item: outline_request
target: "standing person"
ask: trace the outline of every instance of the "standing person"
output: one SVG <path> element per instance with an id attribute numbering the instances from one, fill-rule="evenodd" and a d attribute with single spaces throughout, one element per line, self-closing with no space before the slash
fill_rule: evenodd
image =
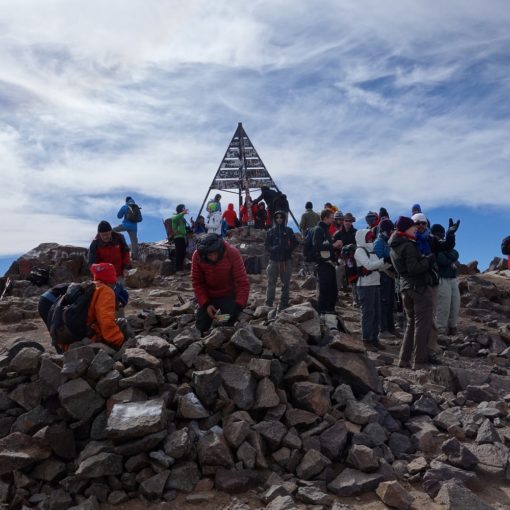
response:
<path id="1" fill-rule="evenodd" d="M 341 241 L 333 241 L 329 233 L 329 227 L 333 221 L 334 212 L 328 209 L 324 209 L 321 213 L 321 220 L 313 232 L 313 247 L 316 254 L 319 292 L 319 297 L 318 301 L 319 313 L 323 316 L 327 326 L 333 329 L 333 323 L 336 328 L 336 322 L 335 307 L 338 295 L 338 291 L 336 278 L 334 249 L 340 247 Z"/>
<path id="2" fill-rule="evenodd" d="M 457 278 L 457 269 L 456 264 L 459 258 L 459 253 L 454 249 L 439 251 L 436 258 L 439 272 L 439 284 L 437 294 L 436 323 L 439 334 L 455 335 L 457 331 L 457 325 L 460 306 L 460 293 Z M 431 235 L 441 240 L 445 238 L 446 230 L 441 224 L 436 224 L 431 226 Z"/>
<path id="3" fill-rule="evenodd" d="M 268 230 L 265 241 L 265 247 L 270 259 L 267 268 L 268 281 L 266 295 L 266 306 L 272 307 L 274 302 L 276 290 L 276 284 L 279 277 L 282 284 L 281 297 L 278 311 L 281 311 L 289 306 L 290 285 L 290 281 L 292 273 L 292 253 L 299 244 L 292 229 L 285 225 L 287 216 L 285 211 L 277 211 L 274 216 L 275 222 L 275 226 Z"/>
<path id="4" fill-rule="evenodd" d="M 222 218 L 226 221 L 228 230 L 229 229 L 233 229 L 237 227 L 239 222 L 236 211 L 234 209 L 234 205 L 233 203 L 229 203 L 227 207 L 227 210 L 223 213 Z"/>
<path id="5" fill-rule="evenodd" d="M 390 218 L 389 214 L 386 208 L 382 207 L 381 207 L 379 211 L 379 218 L 380 222 L 381 222 L 386 219 L 389 220 Z"/>
<path id="6" fill-rule="evenodd" d="M 507 236 L 502 240 L 501 245 L 501 250 L 502 254 L 508 256 L 508 269 L 510 269 L 510 236 Z"/>
<path id="7" fill-rule="evenodd" d="M 343 247 L 356 243 L 356 235 L 357 229 L 353 227 L 353 223 L 356 222 L 356 218 L 349 212 L 344 215 L 343 224 L 343 228 L 339 230 L 335 233 L 333 237 L 334 241 L 341 240 Z"/>
<path id="8" fill-rule="evenodd" d="M 396 336 L 394 316 L 395 300 L 395 278 L 392 273 L 396 275 L 389 267 L 387 271 L 380 271 L 380 300 L 381 304 L 380 327 L 379 339 L 392 339 Z M 381 259 L 388 263 L 391 263 L 390 254 L 390 248 L 388 244 L 389 239 L 394 229 L 394 225 L 392 221 L 388 219 L 383 219 L 379 225 L 379 233 L 374 245 L 374 253 Z"/>
<path id="9" fill-rule="evenodd" d="M 223 227 L 221 211 L 218 208 L 218 204 L 212 200 L 207 206 L 208 213 L 208 219 L 206 227 L 208 233 L 214 233 L 218 235 L 223 235 Z"/>
<path id="10" fill-rule="evenodd" d="M 209 210 L 209 205 L 211 204 L 215 204 L 215 210 L 221 213 L 222 210 L 221 205 L 221 200 L 222 196 L 220 194 L 216 194 L 214 198 L 207 203 L 206 209 Z"/>
<path id="11" fill-rule="evenodd" d="M 319 223 L 320 219 L 320 215 L 313 210 L 313 206 L 312 202 L 308 201 L 305 205 L 305 212 L 302 214 L 299 225 L 302 234 L 305 236 L 309 229 L 313 228 Z"/>
<path id="12" fill-rule="evenodd" d="M 404 307 L 407 318 L 407 326 L 402 344 L 398 363 L 399 367 L 412 367 L 416 369 L 423 368 L 428 361 L 428 343 L 433 321 L 433 297 L 431 285 L 432 281 L 430 271 L 434 261 L 434 255 L 425 256 L 420 253 L 416 244 L 416 225 L 411 218 L 401 216 L 397 221 L 396 230 L 389 239 L 391 262 L 400 276 L 400 281 Z"/>
<path id="13" fill-rule="evenodd" d="M 132 260 L 138 260 L 138 248 L 137 225 L 139 223 L 143 220 L 140 207 L 136 204 L 132 197 L 128 196 L 125 200 L 125 204 L 120 208 L 117 214 L 117 219 L 123 219 L 122 224 L 115 227 L 112 231 L 119 232 L 127 231 L 131 244 L 131 256 Z"/>
<path id="14" fill-rule="evenodd" d="M 95 238 L 92 242 L 89 248 L 88 263 L 89 266 L 103 262 L 110 263 L 114 266 L 117 278 L 120 279 L 127 275 L 127 271 L 131 269 L 130 252 L 124 237 L 121 233 L 113 232 L 109 222 L 103 220 L 98 225 L 98 232 Z"/>
<path id="15" fill-rule="evenodd" d="M 175 251 L 176 251 L 175 258 L 175 270 L 182 272 L 184 269 L 184 261 L 186 257 L 186 221 L 184 216 L 188 214 L 188 210 L 183 203 L 176 206 L 176 211 L 171 218 L 174 235 Z"/>
<path id="16" fill-rule="evenodd" d="M 204 216 L 200 215 L 199 215 L 195 223 L 193 230 L 194 234 L 200 235 L 201 234 L 207 233 Z"/>
<path id="17" fill-rule="evenodd" d="M 266 207 L 264 202 L 260 202 L 259 204 L 253 204 L 253 214 L 255 222 L 255 229 L 266 229 L 267 212 Z"/>
<path id="18" fill-rule="evenodd" d="M 367 224 L 368 228 L 370 228 L 374 233 L 375 235 L 377 227 L 380 221 L 379 216 L 376 212 L 370 211 L 369 211 L 365 217 L 365 220 Z"/>
<path id="19" fill-rule="evenodd" d="M 374 351 L 386 349 L 379 342 L 380 308 L 380 281 L 379 270 L 390 266 L 373 252 L 373 243 L 375 236 L 371 229 L 362 229 L 357 231 L 356 236 L 356 242 L 357 248 L 354 255 L 358 269 L 357 292 L 360 304 L 362 315 L 361 321 L 363 342 L 367 350 Z"/>
<path id="20" fill-rule="evenodd" d="M 250 289 L 250 284 L 242 258 L 238 250 L 225 241 L 218 235 L 209 233 L 197 238 L 197 248 L 192 258 L 192 266 L 191 277 L 193 289 L 199 306 L 196 321 L 196 327 L 202 334 L 210 328 L 216 314 L 220 310 L 222 315 L 229 314 L 227 325 L 233 325 L 247 303 Z"/>
<path id="21" fill-rule="evenodd" d="M 337 285 L 338 289 L 346 289 L 345 272 L 345 263 L 341 255 L 341 250 L 343 246 L 343 241 L 334 251 L 337 263 L 336 269 L 336 273 Z M 337 232 L 344 230 L 344 217 L 343 212 L 339 210 L 334 213 L 333 222 L 329 230 L 331 236 L 335 241 L 335 236 Z"/>

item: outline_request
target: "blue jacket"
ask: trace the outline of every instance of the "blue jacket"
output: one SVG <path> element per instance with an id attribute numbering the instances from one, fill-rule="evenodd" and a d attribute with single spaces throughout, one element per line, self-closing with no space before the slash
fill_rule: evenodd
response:
<path id="1" fill-rule="evenodd" d="M 378 238 L 375 240 L 373 250 L 374 248 L 374 253 L 380 258 L 390 257 L 390 249 L 388 244 L 388 240 L 380 234 L 379 234 Z"/>
<path id="2" fill-rule="evenodd" d="M 427 227 L 423 233 L 416 232 L 416 245 L 419 252 L 423 255 L 427 255 L 432 252 L 429 240 L 430 231 Z"/>
<path id="3" fill-rule="evenodd" d="M 130 221 L 125 218 L 125 216 L 129 209 L 127 204 L 126 204 L 122 206 L 117 214 L 117 218 L 122 219 L 123 217 L 122 225 L 127 229 L 125 230 L 137 232 L 137 223 Z"/>

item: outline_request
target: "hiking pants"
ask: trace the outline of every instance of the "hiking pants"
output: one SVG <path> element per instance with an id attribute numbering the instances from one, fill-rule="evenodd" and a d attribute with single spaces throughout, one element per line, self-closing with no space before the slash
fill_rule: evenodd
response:
<path id="1" fill-rule="evenodd" d="M 413 289 L 407 289 L 402 292 L 403 304 L 407 318 L 407 326 L 400 352 L 399 360 L 399 364 L 405 364 L 412 365 L 424 363 L 428 362 L 428 343 L 433 321 L 433 291 L 431 287 L 424 287 L 417 290 Z"/>
<path id="2" fill-rule="evenodd" d="M 395 295 L 395 280 L 382 271 L 380 271 L 380 302 L 381 306 L 380 325 L 380 331 L 393 333 L 395 330 L 394 317 Z"/>
<path id="3" fill-rule="evenodd" d="M 436 314 L 436 322 L 439 333 L 447 333 L 447 328 L 456 328 L 457 324 L 460 306 L 460 295 L 457 278 L 440 278 L 438 290 L 438 294 Z"/>
<path id="4" fill-rule="evenodd" d="M 127 232 L 129 236 L 131 245 L 131 260 L 138 260 L 138 244 L 137 231 L 129 230 L 123 225 L 120 225 L 113 228 L 113 231 L 118 232 Z"/>
<path id="5" fill-rule="evenodd" d="M 183 237 L 179 237 L 174 239 L 176 255 L 175 263 L 175 267 L 176 271 L 183 271 L 184 267 L 184 261 L 186 257 L 186 239 Z"/>
<path id="6" fill-rule="evenodd" d="M 372 285 L 370 286 L 357 286 L 357 292 L 362 313 L 361 316 L 362 340 L 365 341 L 376 344 L 378 341 L 380 318 L 380 285 Z"/>
<path id="7" fill-rule="evenodd" d="M 285 308 L 289 306 L 290 282 L 292 271 L 292 261 L 288 260 L 280 262 L 270 260 L 267 269 L 267 273 L 268 281 L 266 293 L 266 306 L 273 306 L 276 290 L 276 284 L 279 276 L 282 285 L 280 303 L 280 308 Z"/>
<path id="8" fill-rule="evenodd" d="M 322 262 L 317 265 L 317 271 L 319 291 L 318 305 L 320 313 L 335 313 L 335 308 L 338 292 L 335 267 L 331 262 Z"/>
<path id="9" fill-rule="evenodd" d="M 223 314 L 228 314 L 231 316 L 230 321 L 225 325 L 233 325 L 237 319 L 237 309 L 235 300 L 235 296 L 224 296 L 226 297 L 214 298 L 209 299 L 208 304 L 212 305 Z M 207 313 L 207 307 L 202 306 L 198 309 L 196 317 L 196 328 L 202 333 L 210 329 L 213 321 Z"/>

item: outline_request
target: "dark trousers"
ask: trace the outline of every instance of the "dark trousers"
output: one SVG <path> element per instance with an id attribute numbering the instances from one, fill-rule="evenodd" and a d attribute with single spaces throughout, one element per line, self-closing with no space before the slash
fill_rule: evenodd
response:
<path id="1" fill-rule="evenodd" d="M 319 290 L 318 304 L 320 313 L 335 313 L 335 307 L 338 295 L 338 291 L 335 266 L 328 262 L 322 262 L 317 265 L 317 271 Z"/>
<path id="2" fill-rule="evenodd" d="M 361 319 L 362 333 L 363 340 L 372 343 L 377 344 L 378 340 L 380 317 L 380 288 L 377 284 L 372 286 L 357 286 L 356 288 L 360 304 L 362 315 Z"/>
<path id="3" fill-rule="evenodd" d="M 417 290 L 409 289 L 402 292 L 403 300 L 403 304 L 407 318 L 407 326 L 400 352 L 399 364 L 422 364 L 428 362 L 428 344 L 432 326 L 434 302 L 432 287 L 425 287 Z"/>
<path id="4" fill-rule="evenodd" d="M 175 261 L 176 267 L 175 266 L 176 271 L 182 271 L 184 268 L 184 262 L 186 255 L 186 239 L 180 237 L 174 239 L 176 253 L 176 257 Z"/>
<path id="5" fill-rule="evenodd" d="M 395 295 L 395 280 L 383 272 L 381 270 L 380 275 L 380 300 L 381 306 L 380 329 L 381 332 L 389 332 L 393 333 L 395 330 L 394 317 Z"/>
<path id="6" fill-rule="evenodd" d="M 214 306 L 222 314 L 228 314 L 231 316 L 229 322 L 223 325 L 233 325 L 237 319 L 238 315 L 238 311 L 235 300 L 235 296 L 224 296 L 226 297 L 212 298 L 209 300 L 209 304 Z M 196 328 L 202 333 L 210 329 L 212 324 L 212 320 L 207 313 L 207 308 L 204 306 L 198 309 L 196 319 Z"/>

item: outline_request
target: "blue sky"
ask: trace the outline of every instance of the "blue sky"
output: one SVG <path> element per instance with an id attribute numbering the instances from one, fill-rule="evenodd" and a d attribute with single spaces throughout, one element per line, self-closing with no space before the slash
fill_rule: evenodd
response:
<path id="1" fill-rule="evenodd" d="M 63 0 L 0 2 L 0 176 L 2 184 L 0 242 L 0 273 L 12 259 L 42 242 L 88 245 L 101 218 L 113 220 L 127 193 L 140 201 L 146 219 L 139 234 L 142 240 L 161 239 L 160 218 L 168 216 L 178 202 L 184 202 L 196 213 L 236 127 L 241 120 L 276 183 L 287 193 L 297 215 L 308 198 L 318 205 L 330 201 L 358 216 L 385 205 L 393 217 L 408 211 L 412 203 L 419 202 L 432 221 L 446 223 L 449 216 L 463 220 L 457 240 L 463 261 L 478 259 L 484 269 L 498 252 L 501 238 L 510 233 L 510 150 L 507 138 L 510 131 L 510 6 L 505 0 L 326 1 L 254 0 L 242 7 L 234 1 L 133 1 Z"/>

